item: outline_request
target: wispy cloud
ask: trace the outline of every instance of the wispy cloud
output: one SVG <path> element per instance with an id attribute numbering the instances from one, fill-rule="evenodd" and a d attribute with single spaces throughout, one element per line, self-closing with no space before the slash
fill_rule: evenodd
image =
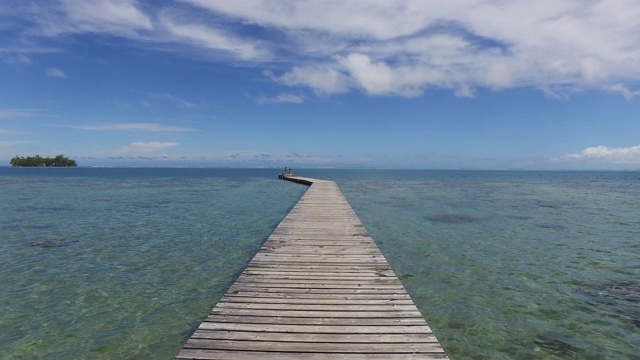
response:
<path id="1" fill-rule="evenodd" d="M 362 158 L 345 158 L 341 156 L 331 156 L 316 154 L 306 154 L 294 151 L 288 153 L 270 152 L 238 152 L 219 153 L 207 154 L 204 158 L 209 161 L 221 162 L 223 163 L 226 161 L 235 163 L 252 164 L 252 165 L 259 164 L 263 165 L 268 163 L 274 166 L 299 166 L 318 165 L 327 166 L 355 164 L 364 162 Z"/>
<path id="2" fill-rule="evenodd" d="M 568 161 L 591 162 L 603 162 L 615 164 L 640 164 L 640 145 L 628 147 L 610 148 L 609 147 L 600 145 L 601 146 L 590 147 L 585 149 L 578 153 L 571 153 L 567 154 L 563 157 L 552 159 L 555 161 Z"/>
<path id="3" fill-rule="evenodd" d="M 137 0 L 61 0 L 57 9 L 44 8 L 39 11 L 31 8 L 30 12 L 36 12 L 35 17 L 43 34 L 47 36 L 56 36 L 67 33 L 108 33 L 125 37 L 134 38 L 141 37 L 140 32 L 152 30 L 152 19 L 141 10 Z"/>
<path id="4" fill-rule="evenodd" d="M 29 134 L 29 132 L 25 131 L 9 129 L 4 129 L 0 128 L 0 134 L 9 135 L 16 135 Z"/>
<path id="5" fill-rule="evenodd" d="M 289 103 L 300 104 L 305 102 L 306 98 L 304 96 L 287 93 L 281 93 L 273 97 L 260 96 L 255 101 L 260 104 L 275 103 Z"/>
<path id="6" fill-rule="evenodd" d="M 67 76 L 64 71 L 58 68 L 49 68 L 48 70 L 47 68 L 46 75 L 49 77 L 57 78 L 61 78 L 65 79 L 68 77 Z"/>
<path id="7" fill-rule="evenodd" d="M 460 96 L 471 96 L 477 87 L 500 89 L 527 86 L 549 89 L 559 92 L 588 88 L 605 88 L 611 83 L 640 80 L 640 71 L 634 61 L 640 56 L 640 42 L 636 36 L 640 17 L 640 5 L 633 1 L 601 2 L 566 1 L 558 2 L 497 2 L 484 0 L 440 3 L 408 0 L 398 1 L 376 0 L 364 2 L 330 2 L 299 1 L 278 3 L 256 0 L 250 3 L 197 0 L 183 0 L 207 10 L 268 28 L 276 28 L 289 35 L 289 51 L 312 58 L 313 65 L 298 65 L 274 78 L 287 85 L 308 87 L 319 93 L 336 94 L 345 92 L 345 87 L 362 90 L 372 95 L 417 96 L 429 87 L 450 88 Z M 318 68 L 334 82 L 324 78 L 312 80 L 300 75 L 318 74 Z M 325 42 L 314 47 L 314 52 L 302 44 Z"/>
<path id="8" fill-rule="evenodd" d="M 640 24 L 640 4 L 634 0 L 602 1 L 580 1 L 508 2 L 484 0 L 438 2 L 417 0 L 321 1 L 304 0 L 275 2 L 271 0 L 230 1 L 186 0 L 156 4 L 134 0 L 61 0 L 35 6 L 19 5 L 18 10 L 8 9 L 11 15 L 33 26 L 22 33 L 37 43 L 37 36 L 55 37 L 61 34 L 106 34 L 118 36 L 146 47 L 183 55 L 188 53 L 204 61 L 233 61 L 263 69 L 266 62 L 271 70 L 266 78 L 286 86 L 307 88 L 321 96 L 361 91 L 373 96 L 419 96 L 430 88 L 449 89 L 460 97 L 473 97 L 478 87 L 499 90 L 521 87 L 535 87 L 552 96 L 562 98 L 585 89 L 597 89 L 617 92 L 628 98 L 640 97 L 631 88 L 640 81 L 640 68 L 636 65 L 640 54 L 640 40 L 637 35 Z M 28 61 L 23 57 L 13 57 L 14 61 Z"/>
<path id="9" fill-rule="evenodd" d="M 2 58 L 6 63 L 13 64 L 24 65 L 28 65 L 32 63 L 31 59 L 27 56 L 23 54 L 19 53 L 9 54 L 2 54 L 0 51 L 0 58 Z"/>
<path id="10" fill-rule="evenodd" d="M 383 61 L 375 62 L 367 55 L 359 53 L 353 53 L 345 57 L 337 57 L 339 64 L 345 69 L 356 84 L 368 93 L 373 95 L 394 94 L 410 97 L 420 95 L 423 87 L 425 87 L 429 84 L 442 83 L 446 81 L 446 74 L 440 71 L 435 71 L 427 68 L 414 65 L 405 65 L 391 66 Z"/>
<path id="11" fill-rule="evenodd" d="M 135 131 L 158 132 L 182 132 L 195 131 L 195 129 L 184 127 L 170 126 L 154 123 L 111 123 L 109 124 L 96 124 L 74 125 L 70 126 L 71 128 L 83 130 L 102 131 Z"/>
<path id="12" fill-rule="evenodd" d="M 259 47 L 259 42 L 255 40 L 247 39 L 228 33 L 221 28 L 215 28 L 209 25 L 201 24 L 190 22 L 182 21 L 173 16 L 169 16 L 165 11 L 159 19 L 160 23 L 174 41 L 179 42 L 184 42 L 201 48 L 226 52 L 236 58 L 244 60 L 263 60 L 268 56 L 267 52 Z"/>
<path id="13" fill-rule="evenodd" d="M 640 90 L 632 91 L 622 84 L 617 84 L 610 86 L 608 89 L 613 92 L 621 93 L 627 100 L 631 100 L 635 97 L 640 97 Z"/>
<path id="14" fill-rule="evenodd" d="M 32 143 L 32 141 L 0 141 L 0 149 L 3 150 L 7 150 L 7 148 L 10 148 L 16 145 L 20 145 Z"/>
<path id="15" fill-rule="evenodd" d="M 162 150 L 180 145 L 176 142 L 133 142 L 128 146 L 122 147 L 120 150 L 121 153 L 152 153 L 156 151 Z"/>
<path id="16" fill-rule="evenodd" d="M 350 87 L 350 82 L 348 76 L 344 74 L 330 65 L 325 65 L 319 66 L 315 65 L 295 67 L 279 76 L 275 75 L 271 72 L 264 72 L 265 76 L 284 85 L 295 87 L 298 86 L 308 87 L 314 90 L 315 93 L 320 95 L 339 94 L 347 92 Z"/>
<path id="17" fill-rule="evenodd" d="M 11 119 L 20 118 L 39 117 L 52 116 L 47 110 L 41 109 L 0 109 L 0 118 L 4 118 Z"/>
<path id="18" fill-rule="evenodd" d="M 149 96 L 154 99 L 159 100 L 166 102 L 172 103 L 180 107 L 188 109 L 196 108 L 198 106 L 192 102 L 176 96 L 172 94 L 168 93 L 148 93 Z"/>
<path id="19" fill-rule="evenodd" d="M 270 52 L 260 39 L 234 33 L 228 30 L 228 21 L 211 21 L 210 17 L 204 16 L 201 10 L 184 4 L 168 3 L 161 4 L 149 3 L 137 0 L 59 0 L 42 2 L 37 5 L 16 2 L 15 6 L 6 9 L 6 17 L 20 18 L 34 27 L 26 29 L 23 34 L 30 40 L 40 37 L 56 38 L 62 35 L 87 34 L 107 34 L 138 42 L 138 44 L 157 50 L 168 51 L 184 54 L 190 52 L 199 58 L 230 59 L 248 61 L 263 61 L 271 58 Z M 20 59 L 6 57 L 14 61 Z M 0 12 L 0 21 L 4 14 Z M 196 51 L 184 51 L 190 48 Z"/>
<path id="20" fill-rule="evenodd" d="M 26 44 L 22 42 L 19 36 L 16 36 L 7 40 L 7 42 L 13 42 L 13 45 L 4 46 L 0 46 L 0 59 L 6 63 L 17 65 L 29 65 L 33 63 L 33 57 L 40 55 L 38 54 L 54 53 L 58 53 L 62 51 L 59 49 L 46 46 L 30 44 Z M 0 9 L 0 23 L 3 21 L 2 12 Z"/>

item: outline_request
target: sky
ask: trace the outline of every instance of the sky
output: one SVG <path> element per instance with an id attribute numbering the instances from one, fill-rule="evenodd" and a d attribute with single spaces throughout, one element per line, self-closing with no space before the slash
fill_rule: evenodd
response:
<path id="1" fill-rule="evenodd" d="M 13 156 L 54 156 L 60 153 L 77 161 L 80 166 L 168 166 L 405 168 L 538 169 L 640 169 L 640 1 L 544 0 L 536 1 L 470 0 L 433 1 L 423 0 L 173 0 L 1 0 L 0 5 L 0 166 L 7 165 Z"/>

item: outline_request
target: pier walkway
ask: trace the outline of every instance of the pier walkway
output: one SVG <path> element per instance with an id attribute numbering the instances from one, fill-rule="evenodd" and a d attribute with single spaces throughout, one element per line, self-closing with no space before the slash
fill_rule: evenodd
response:
<path id="1" fill-rule="evenodd" d="M 297 204 L 273 232 L 246 268 L 179 352 L 177 359 L 444 359 L 446 355 L 421 314 L 341 192 L 335 182 L 318 180 L 281 174 L 284 179 L 311 185 Z"/>

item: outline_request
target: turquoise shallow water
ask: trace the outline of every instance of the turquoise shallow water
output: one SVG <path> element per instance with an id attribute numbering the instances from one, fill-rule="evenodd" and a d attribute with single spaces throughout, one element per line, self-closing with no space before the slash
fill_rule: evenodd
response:
<path id="1" fill-rule="evenodd" d="M 40 171 L 22 171 L 22 176 L 0 176 L 0 185 L 3 189 L 0 226 L 0 347 L 3 359 L 127 359 L 169 359 L 174 355 L 283 217 L 303 194 L 304 188 L 273 179 L 272 173 L 239 171 L 221 174 L 184 170 L 168 171 L 100 169 L 93 172 L 82 169 L 80 176 L 74 176 L 74 169 L 60 169 L 50 177 L 47 168 Z"/>
<path id="2" fill-rule="evenodd" d="M 451 358 L 489 358 L 496 359 L 637 358 L 640 353 L 640 198 L 640 174 L 610 173 L 470 173 L 435 174 L 431 179 L 388 180 L 384 179 L 338 181 L 344 193 L 425 315 Z"/>
<path id="3" fill-rule="evenodd" d="M 341 189 L 402 280 L 452 359 L 479 358 L 565 359 L 636 358 L 640 350 L 640 188 L 640 173 L 333 170 L 301 170 L 302 175 L 338 181 Z M 0 343 L 2 358 L 15 359 L 125 359 L 171 359 L 264 241 L 304 192 L 305 186 L 276 180 L 276 170 L 242 169 L 26 169 L 0 168 L 0 184 L 3 190 L 0 205 Z"/>

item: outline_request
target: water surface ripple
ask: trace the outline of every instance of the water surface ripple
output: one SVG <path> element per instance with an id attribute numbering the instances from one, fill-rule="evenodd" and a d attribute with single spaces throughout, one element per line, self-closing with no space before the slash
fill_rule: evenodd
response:
<path id="1" fill-rule="evenodd" d="M 452 359 L 563 359 L 636 358 L 640 351 L 640 188 L 640 172 L 610 172 L 401 171 L 304 169 L 304 176 L 335 180 L 411 294 Z M 0 213 L 0 347 L 3 359 L 171 359 L 264 241 L 305 191 L 305 186 L 276 180 L 276 169 L 22 169 L 0 168 L 0 185 L 3 189 Z"/>
<path id="2" fill-rule="evenodd" d="M 176 169 L 177 174 L 113 169 L 120 177 L 104 171 L 84 177 L 70 176 L 71 172 L 44 173 L 52 169 L 42 169 L 33 176 L 0 176 L 0 187 L 4 190 L 0 207 L 0 344 L 3 359 L 171 359 L 256 252 L 264 241 L 304 192 L 304 187 L 274 180 L 273 171 L 250 174 L 239 172 L 213 177 L 197 173 L 185 176 L 185 169 Z"/>
<path id="3" fill-rule="evenodd" d="M 339 180 L 343 192 L 409 291 L 452 359 L 473 358 L 511 359 L 622 358 L 637 358 L 640 353 L 640 213 L 640 173 L 566 173 L 558 172 L 506 174 L 502 173 L 460 172 L 447 175 L 432 174 L 433 178 Z"/>

